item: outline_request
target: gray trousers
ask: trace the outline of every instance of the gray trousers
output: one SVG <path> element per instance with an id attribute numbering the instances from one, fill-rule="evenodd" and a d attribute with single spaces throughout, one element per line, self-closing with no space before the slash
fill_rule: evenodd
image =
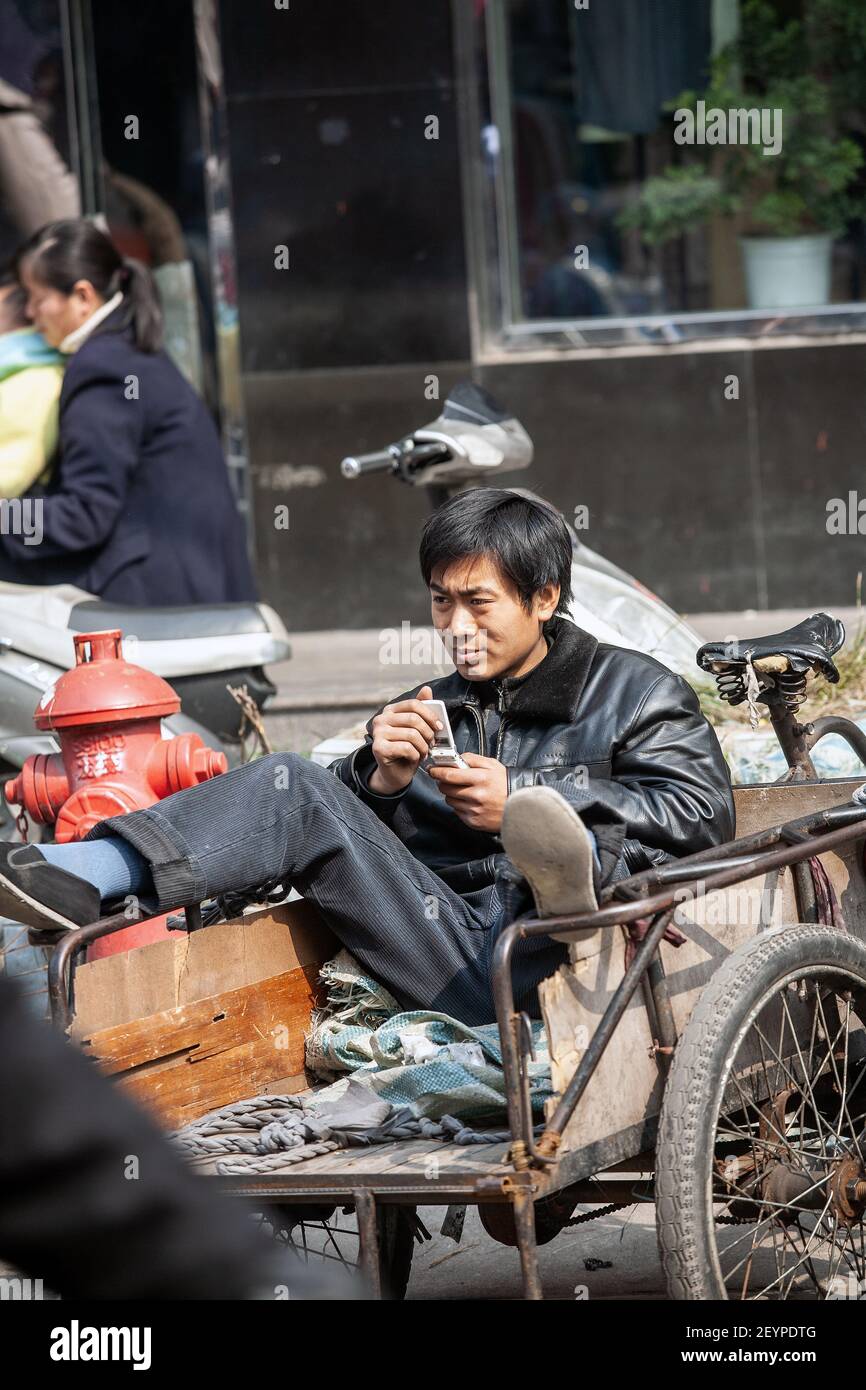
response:
<path id="1" fill-rule="evenodd" d="M 354 792 L 327 770 L 294 753 L 268 756 L 162 800 L 155 807 L 102 821 L 86 838 L 119 835 L 133 845 L 150 865 L 160 912 L 239 891 L 291 885 L 314 904 L 339 940 L 406 1008 L 434 1009 L 473 1025 L 495 1020 L 490 974 L 493 944 L 518 903 L 521 910 L 529 901 L 506 895 L 500 883 L 459 896 L 417 858 Z M 513 973 L 517 1006 L 537 1014 L 536 985 L 568 957 L 565 946 L 542 937 L 518 944 Z"/>

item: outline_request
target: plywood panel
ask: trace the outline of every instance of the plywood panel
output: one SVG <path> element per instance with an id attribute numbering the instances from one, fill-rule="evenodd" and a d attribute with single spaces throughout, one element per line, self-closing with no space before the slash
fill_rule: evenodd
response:
<path id="1" fill-rule="evenodd" d="M 309 1026 L 311 1010 L 320 999 L 317 989 L 317 967 L 309 966 L 104 1030 L 80 1039 L 82 1049 L 97 1060 L 102 1071 L 115 1077 L 123 1088 L 157 1114 L 162 1123 L 173 1129 L 218 1107 L 273 1089 L 279 1077 L 288 1093 L 307 1088 L 304 1070 L 304 1038 Z"/>
<path id="2" fill-rule="evenodd" d="M 252 913 L 234 921 L 203 928 L 185 937 L 175 937 L 79 966 L 75 974 L 75 1016 L 71 1030 L 73 1038 L 169 1009 L 224 991 L 323 962 L 336 954 L 340 945 L 309 902 L 297 901 Z"/>

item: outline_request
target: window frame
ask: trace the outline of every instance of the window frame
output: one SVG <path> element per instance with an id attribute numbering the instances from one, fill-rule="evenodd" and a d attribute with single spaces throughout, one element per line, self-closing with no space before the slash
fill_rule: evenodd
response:
<path id="1" fill-rule="evenodd" d="M 681 352 L 866 343 L 866 300 L 797 309 L 737 309 L 580 319 L 528 320 L 517 314 L 520 302 L 518 223 L 515 210 L 511 73 L 506 0 L 486 0 L 483 16 L 477 20 L 467 0 L 452 0 L 458 114 L 472 359 L 479 362 L 560 359 L 567 357 L 624 356 Z M 485 165 L 481 89 L 485 80 L 489 91 L 491 119 L 498 148 L 490 157 L 495 173 Z"/>

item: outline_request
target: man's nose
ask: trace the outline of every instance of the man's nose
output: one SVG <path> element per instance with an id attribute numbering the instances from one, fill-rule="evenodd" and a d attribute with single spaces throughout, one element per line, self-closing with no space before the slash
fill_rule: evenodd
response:
<path id="1" fill-rule="evenodd" d="M 454 637 L 472 637 L 478 629 L 472 616 L 468 614 L 455 614 L 449 626 L 449 629 Z"/>

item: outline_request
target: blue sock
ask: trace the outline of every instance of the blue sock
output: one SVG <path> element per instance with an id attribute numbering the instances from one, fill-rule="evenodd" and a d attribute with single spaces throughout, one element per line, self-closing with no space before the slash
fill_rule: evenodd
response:
<path id="1" fill-rule="evenodd" d="M 585 827 L 591 841 L 594 862 L 597 869 L 600 873 L 601 866 L 596 837 L 592 831 L 587 827 Z"/>
<path id="2" fill-rule="evenodd" d="M 120 898 L 130 894 L 139 895 L 153 891 L 153 884 L 149 865 L 142 855 L 122 837 L 110 836 L 103 839 L 56 844 L 40 844 L 36 847 L 48 862 L 87 881 L 98 889 L 103 899 Z"/>

